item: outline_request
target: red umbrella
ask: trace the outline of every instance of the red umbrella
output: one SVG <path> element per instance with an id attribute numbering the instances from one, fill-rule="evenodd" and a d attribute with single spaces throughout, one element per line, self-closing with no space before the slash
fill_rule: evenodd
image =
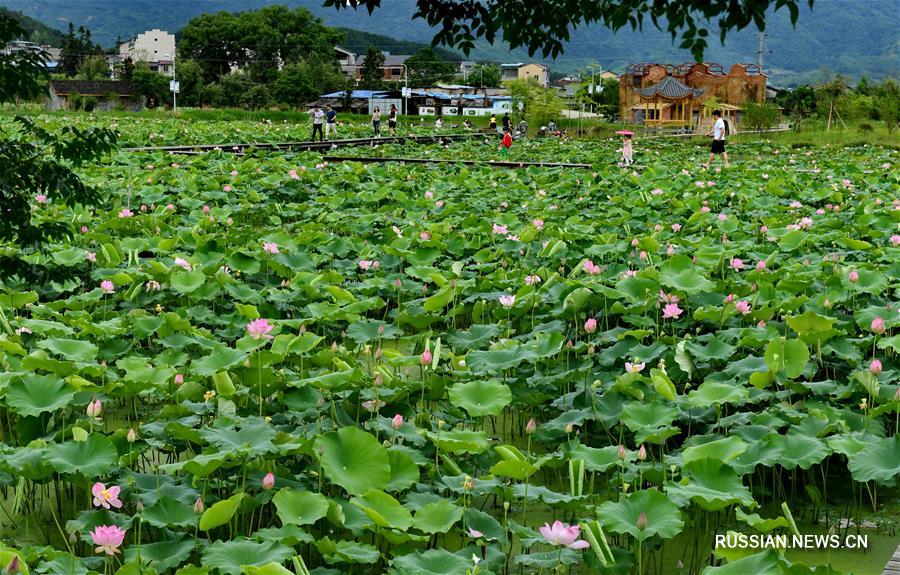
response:
<path id="1" fill-rule="evenodd" d="M 627 130 L 621 130 L 614 132 L 619 135 L 633 135 L 635 134 L 631 131 Z"/>

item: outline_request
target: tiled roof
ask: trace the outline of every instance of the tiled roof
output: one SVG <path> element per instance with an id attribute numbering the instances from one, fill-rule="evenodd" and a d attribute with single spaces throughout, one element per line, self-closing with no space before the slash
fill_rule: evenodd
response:
<path id="1" fill-rule="evenodd" d="M 101 81 L 61 80 L 51 80 L 50 85 L 57 94 L 66 95 L 76 94 L 80 95 L 103 96 L 112 93 L 121 96 L 131 96 L 137 93 L 136 87 L 130 82 L 105 80 Z"/>
<path id="2" fill-rule="evenodd" d="M 699 97 L 705 90 L 691 88 L 675 78 L 671 76 L 666 76 L 658 83 L 649 87 L 636 90 L 641 97 L 650 98 L 658 95 L 665 98 L 672 99 L 679 99 L 687 97 Z"/>

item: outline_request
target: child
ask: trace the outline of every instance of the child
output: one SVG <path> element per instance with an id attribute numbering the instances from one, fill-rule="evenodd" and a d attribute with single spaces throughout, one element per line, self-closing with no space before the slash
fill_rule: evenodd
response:
<path id="1" fill-rule="evenodd" d="M 512 145 L 513 140 L 510 132 L 508 128 L 505 128 L 500 150 L 502 155 L 507 155 Z"/>
<path id="2" fill-rule="evenodd" d="M 626 130 L 616 131 L 616 133 L 624 136 L 623 146 L 621 150 L 622 151 L 623 165 L 628 166 L 632 165 L 634 163 L 632 141 L 633 132 Z"/>

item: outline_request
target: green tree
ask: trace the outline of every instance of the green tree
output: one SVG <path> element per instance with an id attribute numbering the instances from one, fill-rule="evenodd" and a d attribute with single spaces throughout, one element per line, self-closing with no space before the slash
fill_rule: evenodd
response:
<path id="1" fill-rule="evenodd" d="M 82 26 L 76 30 L 70 21 L 67 32 L 60 44 L 60 54 L 59 63 L 62 73 L 69 77 L 74 77 L 78 72 L 82 64 L 87 58 L 97 55 L 102 55 L 102 50 L 99 45 L 94 44 L 91 35 L 90 31 Z"/>
<path id="2" fill-rule="evenodd" d="M 664 22 L 673 39 L 680 34 L 682 41 L 680 47 L 691 50 L 697 61 L 702 61 L 709 34 L 705 22 L 717 22 L 722 43 L 730 31 L 742 29 L 751 24 L 764 31 L 766 19 L 773 11 L 784 7 L 789 11 L 792 23 L 796 23 L 802 0 L 756 0 L 748 2 L 696 0 L 662 1 L 632 0 L 599 0 L 583 2 L 568 0 L 417 0 L 416 18 L 421 18 L 437 29 L 432 43 L 461 48 L 467 54 L 481 37 L 491 43 L 500 38 L 512 48 L 525 47 L 531 56 L 540 51 L 546 57 L 555 57 L 562 53 L 573 29 L 591 24 L 600 24 L 615 31 L 625 27 L 640 29 L 646 20 L 660 28 Z M 364 7 L 370 12 L 385 4 L 380 0 L 325 0 L 325 5 L 339 9 Z M 814 0 L 806 0 L 810 8 Z"/>
<path id="3" fill-rule="evenodd" d="M 766 103 L 748 102 L 744 104 L 742 111 L 742 123 L 745 128 L 751 130 L 758 131 L 771 129 L 777 123 L 779 111 L 778 107 L 772 104 Z"/>
<path id="4" fill-rule="evenodd" d="M 256 110 L 267 107 L 271 101 L 269 92 L 265 85 L 256 84 L 244 92 L 241 98 L 241 104 L 243 108 L 251 110 Z"/>
<path id="5" fill-rule="evenodd" d="M 499 66 L 492 64 L 477 64 L 467 75 L 466 81 L 469 85 L 481 87 L 489 87 L 493 88 L 500 87 L 501 83 L 501 72 Z"/>
<path id="6" fill-rule="evenodd" d="M 121 80 L 126 81 L 131 81 L 135 67 L 134 62 L 131 57 L 126 57 L 121 63 L 118 67 L 118 76 Z"/>
<path id="7" fill-rule="evenodd" d="M 384 81 L 384 75 L 382 70 L 385 60 L 384 54 L 380 51 L 370 47 L 366 52 L 360 72 L 360 83 L 362 88 L 371 90 L 383 87 Z"/>
<path id="8" fill-rule="evenodd" d="M 150 69 L 147 63 L 141 62 L 136 66 L 132 76 L 132 81 L 138 94 L 145 97 L 147 106 L 154 107 L 165 105 L 169 98 L 169 79 L 166 77 Z"/>
<path id="9" fill-rule="evenodd" d="M 563 102 L 556 89 L 542 86 L 533 79 L 528 80 L 516 80 L 510 81 L 506 85 L 513 100 L 513 109 L 521 111 L 530 127 L 533 129 L 542 125 L 546 125 L 549 121 L 558 119 L 564 106 Z"/>
<path id="10" fill-rule="evenodd" d="M 594 112 L 601 114 L 608 119 L 617 119 L 619 112 L 619 81 L 614 78 L 601 79 L 595 83 L 594 93 L 590 94 L 590 81 L 586 82 L 580 86 L 575 95 L 576 101 L 587 106 L 593 105 Z"/>
<path id="11" fill-rule="evenodd" d="M 202 95 L 204 82 L 202 68 L 199 63 L 193 60 L 185 60 L 177 64 L 177 75 L 180 90 L 178 96 L 179 103 L 188 106 L 200 106 L 202 103 Z"/>
<path id="12" fill-rule="evenodd" d="M 409 79 L 410 85 L 424 87 L 431 86 L 437 83 L 451 79 L 456 72 L 457 68 L 454 64 L 444 61 L 432 48 L 428 47 L 420 50 L 408 58 L 405 63 Z"/>
<path id="13" fill-rule="evenodd" d="M 104 56 L 96 55 L 85 59 L 78 70 L 78 77 L 85 80 L 91 81 L 109 79 L 109 66 Z"/>
<path id="14" fill-rule="evenodd" d="M 86 185 L 72 169 L 96 159 L 115 148 L 115 132 L 97 128 L 84 130 L 71 126 L 64 127 L 59 134 L 52 134 L 25 117 L 17 117 L 18 130 L 0 130 L 0 240 L 16 242 L 22 249 L 34 249 L 47 239 L 58 238 L 74 231 L 72 222 L 64 219 L 42 220 L 33 209 L 37 194 L 45 196 L 48 202 L 69 206 L 94 204 L 100 199 L 100 192 Z M 0 104 L 23 98 L 33 98 L 43 93 L 42 82 L 46 76 L 44 55 L 30 53 L 11 55 L 0 53 Z M 22 269 L 22 259 L 0 256 L 0 275 L 26 274 L 35 276 L 41 269 Z M 0 45 L 21 36 L 24 32 L 17 22 L 0 13 Z"/>
<path id="15" fill-rule="evenodd" d="M 894 130 L 900 127 L 900 85 L 892 78 L 886 78 L 873 92 L 875 95 L 875 107 L 878 117 L 884 122 L 889 134 L 892 134 Z"/>

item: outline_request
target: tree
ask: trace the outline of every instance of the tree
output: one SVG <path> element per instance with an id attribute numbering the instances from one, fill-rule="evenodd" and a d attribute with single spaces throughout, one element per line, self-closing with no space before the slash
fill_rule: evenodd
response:
<path id="1" fill-rule="evenodd" d="M 748 102 L 744 104 L 742 112 L 742 122 L 745 127 L 751 130 L 758 131 L 767 130 L 773 127 L 777 121 L 779 111 L 777 106 L 767 103 Z"/>
<path id="2" fill-rule="evenodd" d="M 147 63 L 141 62 L 136 66 L 132 76 L 132 81 L 138 93 L 146 98 L 148 107 L 156 107 L 162 105 L 167 101 L 169 92 L 169 79 L 159 73 L 152 71 Z"/>
<path id="3" fill-rule="evenodd" d="M 383 52 L 373 48 L 369 48 L 364 58 L 360 73 L 361 79 L 360 78 L 361 87 L 372 90 L 382 88 L 384 75 L 383 70 L 385 59 Z"/>
<path id="4" fill-rule="evenodd" d="M 456 72 L 457 67 L 450 63 L 443 60 L 432 48 L 428 47 L 420 50 L 406 60 L 406 64 L 409 81 L 412 85 L 425 87 L 434 85 L 439 82 L 451 79 Z"/>
<path id="5" fill-rule="evenodd" d="M 118 76 L 121 80 L 126 81 L 131 81 L 135 66 L 134 62 L 130 56 L 125 58 L 119 66 L 118 71 Z"/>
<path id="6" fill-rule="evenodd" d="M 105 79 L 109 79 L 109 66 L 104 56 L 96 55 L 98 56 L 92 56 L 84 60 L 78 71 L 78 77 L 85 80 L 92 81 Z"/>
<path id="7" fill-rule="evenodd" d="M 875 101 L 876 111 L 880 119 L 884 122 L 889 134 L 892 134 L 894 130 L 900 127 L 900 86 L 893 78 L 886 78 L 877 88 L 872 91 L 875 93 Z"/>
<path id="8" fill-rule="evenodd" d="M 556 89 L 542 86 L 534 79 L 527 80 L 513 80 L 507 83 L 508 90 L 513 99 L 513 110 L 521 110 L 527 122 L 532 128 L 546 124 L 551 120 L 558 119 L 564 106 L 562 101 Z"/>
<path id="9" fill-rule="evenodd" d="M 590 94 L 590 82 L 584 83 L 576 92 L 576 101 L 588 105 L 593 104 L 595 112 L 602 114 L 606 119 L 613 119 L 618 117 L 619 109 L 619 81 L 614 78 L 601 79 L 595 85 L 594 93 Z"/>
<path id="10" fill-rule="evenodd" d="M 82 26 L 77 29 L 77 33 L 72 23 L 70 21 L 67 33 L 63 38 L 60 44 L 60 51 L 59 64 L 62 71 L 66 76 L 73 77 L 77 74 L 82 64 L 87 58 L 97 55 L 102 55 L 102 50 L 99 45 L 93 43 L 90 31 L 86 29 Z"/>
<path id="11" fill-rule="evenodd" d="M 493 88 L 500 87 L 501 83 L 501 72 L 499 66 L 492 64 L 478 64 L 469 71 L 466 77 L 466 82 L 470 85 L 481 87 L 489 87 Z"/>
<path id="12" fill-rule="evenodd" d="M 177 64 L 177 69 L 179 85 L 180 90 L 178 96 L 178 102 L 186 106 L 199 106 L 202 104 L 203 78 L 203 72 L 200 64 L 193 60 L 185 60 Z"/>
<path id="13" fill-rule="evenodd" d="M 317 99 L 320 95 L 338 90 L 344 87 L 345 81 L 340 69 L 331 63 L 322 62 L 319 58 L 312 57 L 306 61 L 296 64 L 286 65 L 272 85 L 271 92 L 272 98 L 278 103 L 290 106 L 299 106 L 311 100 Z"/>
<path id="14" fill-rule="evenodd" d="M 7 131 L 0 128 L 0 239 L 17 243 L 21 249 L 36 249 L 43 241 L 74 232 L 71 220 L 56 218 L 46 220 L 39 215 L 40 204 L 35 201 L 38 195 L 44 196 L 46 202 L 69 206 L 93 204 L 101 198 L 97 190 L 86 185 L 72 169 L 102 156 L 115 148 L 115 133 L 107 129 L 96 128 L 84 130 L 71 126 L 64 127 L 59 134 L 51 134 L 27 118 L 17 117 L 18 129 Z M 0 53 L 0 104 L 13 101 L 18 98 L 34 98 L 43 92 L 45 55 L 29 53 L 12 55 Z M 0 256 L 0 275 L 26 274 L 35 275 L 38 271 L 23 268 L 24 263 L 17 257 Z M 23 31 L 17 22 L 0 13 L 0 46 L 22 35 Z"/>
<path id="15" fill-rule="evenodd" d="M 702 61 L 709 33 L 704 24 L 717 20 L 722 43 L 730 31 L 743 29 L 752 23 L 760 30 L 764 30 L 767 12 L 785 7 L 790 13 L 792 23 L 796 23 L 803 0 L 768 0 L 738 1 L 680 0 L 676 1 L 616 0 L 573 1 L 569 0 L 416 0 L 417 10 L 415 17 L 424 19 L 430 26 L 438 28 L 432 43 L 461 48 L 468 55 L 478 39 L 483 38 L 492 44 L 498 37 L 512 48 L 526 47 L 531 56 L 540 51 L 544 57 L 556 57 L 564 51 L 564 43 L 576 27 L 597 23 L 615 31 L 627 26 L 638 30 L 648 18 L 658 29 L 664 22 L 673 40 L 680 34 L 682 41 L 679 47 L 691 50 L 697 61 Z M 340 9 L 365 7 L 370 13 L 382 5 L 382 0 L 325 0 L 325 5 Z M 809 6 L 813 6 L 813 0 L 806 0 Z"/>

